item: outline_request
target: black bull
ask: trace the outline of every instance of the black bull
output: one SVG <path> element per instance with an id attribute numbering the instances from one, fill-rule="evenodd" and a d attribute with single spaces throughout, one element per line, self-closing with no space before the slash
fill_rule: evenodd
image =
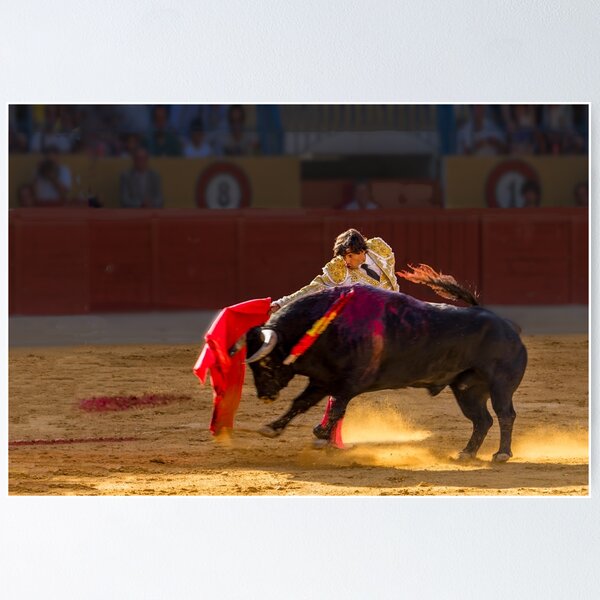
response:
<path id="1" fill-rule="evenodd" d="M 295 416 L 306 411 L 328 395 L 334 398 L 328 421 L 312 430 L 317 438 L 328 439 L 337 422 L 343 417 L 350 400 L 361 393 L 410 387 L 425 388 L 434 396 L 449 385 L 463 413 L 473 424 L 472 434 L 460 457 L 467 458 L 475 457 L 493 422 L 486 403 L 489 397 L 498 419 L 501 433 L 499 449 L 494 455 L 494 461 L 506 461 L 512 456 L 511 447 L 512 428 L 516 415 L 513 405 L 513 395 L 521 381 L 527 364 L 527 353 L 515 325 L 481 306 L 458 307 L 451 305 L 422 302 L 408 295 L 356 284 L 353 296 L 343 311 L 308 350 L 291 365 L 282 364 L 291 349 L 316 320 L 321 317 L 346 288 L 331 288 L 300 299 L 274 314 L 262 328 L 252 328 L 247 335 L 247 350 L 259 398 L 274 399 L 296 374 L 310 378 L 307 387 L 295 399 L 287 412 L 263 429 L 263 433 L 272 437 L 280 434 Z M 271 338 L 269 345 L 264 343 L 265 333 Z"/>

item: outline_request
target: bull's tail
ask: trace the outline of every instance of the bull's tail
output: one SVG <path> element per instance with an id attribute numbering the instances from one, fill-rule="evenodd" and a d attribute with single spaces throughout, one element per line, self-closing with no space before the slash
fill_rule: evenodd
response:
<path id="1" fill-rule="evenodd" d="M 452 300 L 461 300 L 473 306 L 479 306 L 479 303 L 474 293 L 463 287 L 451 276 L 442 274 L 437 272 L 429 266 L 423 263 L 416 267 L 409 265 L 412 272 L 406 271 L 402 271 L 395 273 L 399 276 L 414 283 L 427 285 L 431 288 L 439 295 L 444 298 Z"/>

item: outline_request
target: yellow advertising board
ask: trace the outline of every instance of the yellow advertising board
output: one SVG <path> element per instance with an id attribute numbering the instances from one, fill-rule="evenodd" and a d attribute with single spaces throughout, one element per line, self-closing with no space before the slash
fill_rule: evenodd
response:
<path id="1" fill-rule="evenodd" d="M 445 206 L 449 208 L 487 207 L 492 206 L 509 208 L 523 206 L 525 202 L 522 192 L 523 185 L 527 182 L 533 182 L 539 190 L 539 206 L 573 206 L 575 186 L 579 183 L 588 181 L 588 156 L 492 157 L 479 157 L 449 156 L 444 159 L 443 172 L 445 195 Z"/>
<path id="2" fill-rule="evenodd" d="M 196 207 L 219 208 L 240 208 L 246 206 L 262 208 L 292 208 L 301 206 L 300 177 L 300 161 L 293 157 L 271 157 L 195 159 L 157 157 L 150 159 L 150 167 L 160 174 L 165 208 L 192 208 Z M 73 197 L 97 196 L 104 207 L 115 208 L 119 206 L 119 183 L 121 174 L 131 168 L 131 160 L 127 158 L 93 158 L 83 155 L 64 155 L 60 160 L 71 170 Z M 38 155 L 11 155 L 9 161 L 9 204 L 11 208 L 18 207 L 18 191 L 21 186 L 33 181 L 37 167 L 42 157 Z"/>

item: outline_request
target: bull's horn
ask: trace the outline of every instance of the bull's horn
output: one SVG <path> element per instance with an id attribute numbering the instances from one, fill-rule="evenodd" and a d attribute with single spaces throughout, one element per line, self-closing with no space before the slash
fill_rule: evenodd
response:
<path id="1" fill-rule="evenodd" d="M 246 359 L 246 363 L 250 363 L 255 362 L 263 358 L 269 354 L 273 349 L 277 343 L 278 339 L 275 331 L 270 329 L 262 329 L 261 332 L 261 337 L 263 341 L 263 345 L 250 357 Z"/>

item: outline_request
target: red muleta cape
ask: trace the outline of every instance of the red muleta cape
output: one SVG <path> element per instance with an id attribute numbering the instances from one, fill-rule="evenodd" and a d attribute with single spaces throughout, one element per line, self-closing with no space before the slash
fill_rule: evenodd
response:
<path id="1" fill-rule="evenodd" d="M 213 412 L 209 430 L 214 434 L 218 434 L 225 428 L 233 428 L 233 421 L 240 402 L 245 370 L 246 346 L 230 357 L 228 351 L 250 328 L 264 324 L 268 320 L 271 302 L 270 298 L 251 300 L 224 308 L 213 322 L 205 336 L 205 345 L 193 368 L 194 373 L 204 384 L 209 370 L 211 383 L 213 390 Z"/>

